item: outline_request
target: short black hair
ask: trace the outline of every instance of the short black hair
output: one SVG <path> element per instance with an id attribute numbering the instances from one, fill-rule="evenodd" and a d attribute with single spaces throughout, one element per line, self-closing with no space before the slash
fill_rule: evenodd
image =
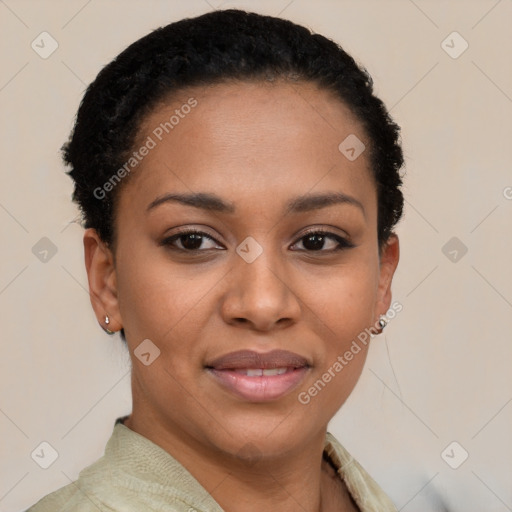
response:
<path id="1" fill-rule="evenodd" d="M 373 94 L 373 81 L 369 73 L 335 42 L 288 20 L 235 9 L 215 11 L 192 18 L 186 18 L 157 29 L 133 43 L 102 69 L 94 81 L 88 87 L 80 105 L 72 134 L 62 149 L 64 163 L 71 167 L 68 173 L 74 181 L 73 199 L 80 207 L 85 228 L 95 228 L 103 241 L 115 250 L 115 207 L 122 186 L 115 186 L 107 193 L 97 193 L 125 163 L 135 141 L 142 121 L 161 100 L 185 88 L 237 80 L 288 78 L 310 82 L 334 93 L 350 110 L 360 122 L 369 140 L 369 159 L 376 185 L 378 200 L 378 241 L 381 248 L 389 237 L 403 210 L 402 179 L 399 172 L 403 162 L 399 126 L 392 120 L 383 102 Z M 120 335 L 126 341 L 123 328 Z"/>

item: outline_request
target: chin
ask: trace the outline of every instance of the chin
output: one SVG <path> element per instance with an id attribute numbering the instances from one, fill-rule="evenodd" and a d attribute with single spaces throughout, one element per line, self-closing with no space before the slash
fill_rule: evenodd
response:
<path id="1" fill-rule="evenodd" d="M 215 445 L 215 448 L 240 460 L 253 463 L 265 459 L 269 460 L 293 451 L 303 446 L 309 438 L 318 434 L 327 425 L 310 424 L 303 418 L 293 417 L 293 414 L 265 414 L 261 411 L 254 414 L 246 414 L 242 417 L 235 418 L 225 415 L 226 421 L 222 424 L 230 426 L 225 430 L 220 427 L 213 432 L 208 432 L 209 442 Z"/>

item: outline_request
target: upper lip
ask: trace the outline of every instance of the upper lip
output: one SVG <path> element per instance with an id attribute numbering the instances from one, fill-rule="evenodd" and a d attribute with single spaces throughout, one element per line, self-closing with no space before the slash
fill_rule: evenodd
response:
<path id="1" fill-rule="evenodd" d="M 268 369 L 290 367 L 298 368 L 310 366 L 307 359 L 295 353 L 284 350 L 274 350 L 264 353 L 248 350 L 239 350 L 219 357 L 206 365 L 207 368 L 212 368 L 216 370 L 243 369 Z"/>

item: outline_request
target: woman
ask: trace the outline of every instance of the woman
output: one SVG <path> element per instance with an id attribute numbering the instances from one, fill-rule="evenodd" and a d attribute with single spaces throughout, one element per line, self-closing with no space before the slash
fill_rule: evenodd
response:
<path id="1" fill-rule="evenodd" d="M 110 334 L 119 332 L 131 355 L 133 413 L 117 420 L 103 457 L 81 472 L 78 480 L 40 500 L 30 511 L 308 511 L 391 511 L 396 509 L 376 483 L 327 430 L 327 425 L 352 391 L 363 369 L 370 335 L 382 332 L 391 303 L 391 281 L 399 259 L 399 244 L 393 228 L 401 216 L 403 201 L 399 171 L 403 163 L 398 126 L 391 120 L 382 102 L 373 95 L 371 78 L 335 43 L 289 21 L 228 9 L 180 21 L 157 30 L 135 42 L 100 72 L 85 94 L 64 157 L 75 185 L 74 196 L 85 218 L 84 250 L 92 305 L 101 326 Z"/>

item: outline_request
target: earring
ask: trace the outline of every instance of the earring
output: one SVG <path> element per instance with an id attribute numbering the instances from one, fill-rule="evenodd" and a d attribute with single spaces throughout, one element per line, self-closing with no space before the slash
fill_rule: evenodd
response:
<path id="1" fill-rule="evenodd" d="M 384 328 L 385 328 L 388 323 L 388 322 L 387 318 L 383 315 L 380 315 L 378 322 L 379 326 L 381 330 L 381 333 Z"/>
<path id="2" fill-rule="evenodd" d="M 102 326 L 103 330 L 108 334 L 111 335 L 115 334 L 115 332 L 110 330 L 109 329 Z M 107 314 L 105 317 L 105 324 L 108 325 L 110 324 L 110 320 Z"/>

